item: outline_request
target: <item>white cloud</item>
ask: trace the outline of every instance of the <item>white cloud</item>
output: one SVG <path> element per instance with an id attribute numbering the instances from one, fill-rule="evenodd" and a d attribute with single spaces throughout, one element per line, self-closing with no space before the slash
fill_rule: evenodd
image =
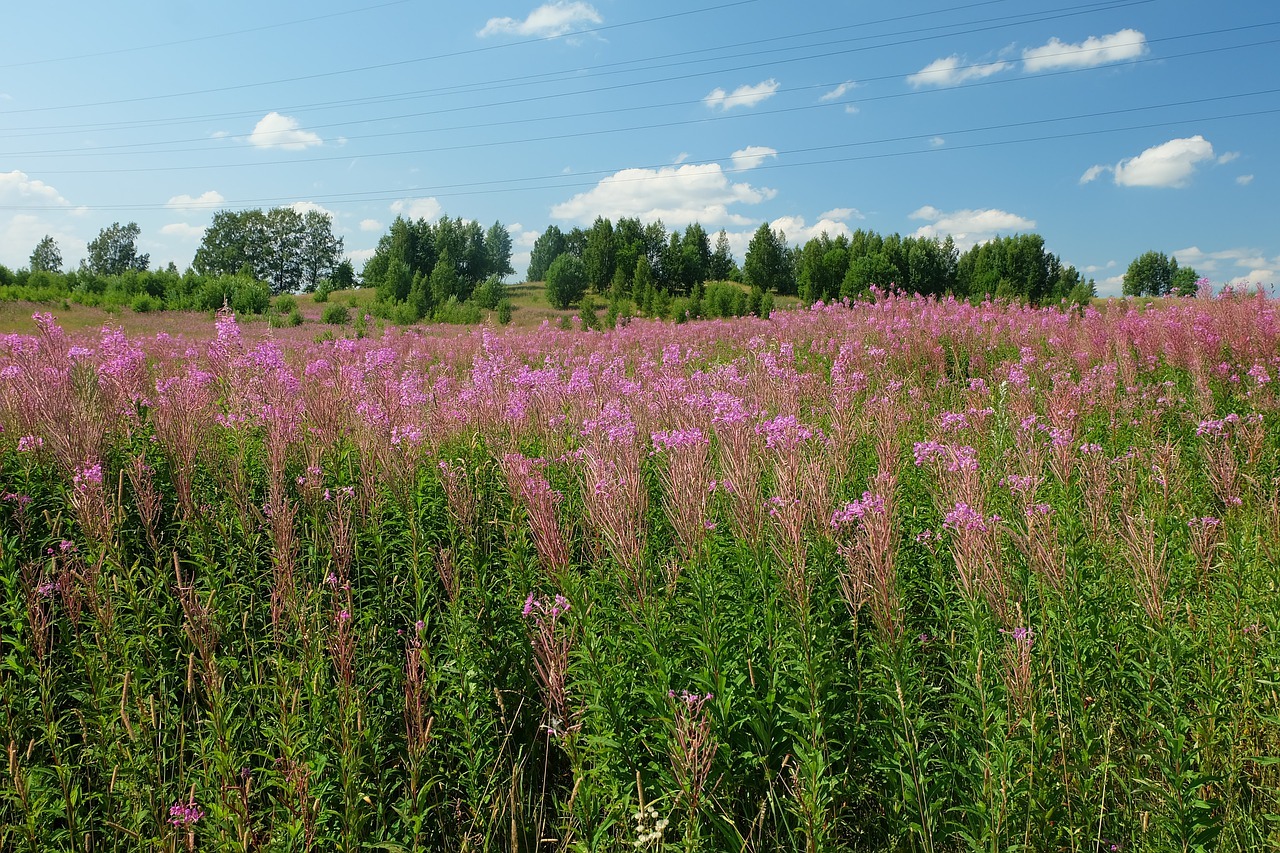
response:
<path id="1" fill-rule="evenodd" d="M 928 141 L 932 147 L 942 147 L 945 143 L 945 139 L 940 136 L 934 136 Z"/>
<path id="2" fill-rule="evenodd" d="M 855 105 L 851 104 L 845 104 L 844 109 L 845 113 L 851 115 L 855 115 L 860 112 L 859 108 Z"/>
<path id="3" fill-rule="evenodd" d="M 1123 282 L 1124 276 L 1122 275 L 1111 276 L 1095 282 L 1096 291 L 1099 297 L 1117 297 L 1123 295 Z"/>
<path id="4" fill-rule="evenodd" d="M 783 232 L 789 243 L 799 246 L 825 233 L 830 237 L 835 237 L 839 235 L 849 236 L 851 232 L 847 224 L 834 218 L 821 217 L 814 225 L 808 225 L 803 216 L 795 215 L 778 217 L 769 224 L 773 230 Z"/>
<path id="5" fill-rule="evenodd" d="M 1146 38 L 1142 32 L 1132 29 L 1124 29 L 1112 34 L 1096 37 L 1090 37 L 1079 43 L 1065 43 L 1053 37 L 1043 46 L 1023 50 L 1022 54 L 1025 70 L 1030 73 L 1063 68 L 1082 68 L 1135 59 L 1147 53 Z"/>
<path id="6" fill-rule="evenodd" d="M 1238 185 L 1245 186 L 1249 185 L 1254 179 L 1254 174 L 1245 174 L 1243 175 L 1239 175 L 1235 180 Z"/>
<path id="7" fill-rule="evenodd" d="M 162 234 L 175 237 L 186 240 L 194 239 L 202 236 L 205 230 L 204 226 L 197 226 L 186 223 L 178 222 L 180 223 L 170 223 L 162 226 L 158 231 Z"/>
<path id="8" fill-rule="evenodd" d="M 1112 171 L 1113 167 L 1104 165 L 1094 165 L 1087 169 L 1079 179 L 1081 185 L 1089 183 L 1095 180 L 1105 172 Z"/>
<path id="9" fill-rule="evenodd" d="M 308 201 L 293 202 L 289 207 L 296 212 L 304 216 L 309 212 L 315 211 L 327 215 L 335 224 L 338 218 L 336 213 L 318 204 Z"/>
<path id="10" fill-rule="evenodd" d="M 780 85 L 775 79 L 771 78 L 758 84 L 741 86 L 731 92 L 727 92 L 721 88 L 716 88 L 703 99 L 709 108 L 727 111 L 735 107 L 753 107 L 772 96 L 778 91 Z"/>
<path id="11" fill-rule="evenodd" d="M 1247 285 L 1273 285 L 1277 280 L 1277 276 L 1275 270 L 1271 268 L 1260 268 L 1251 270 L 1246 274 L 1234 277 L 1230 279 L 1229 283 L 1236 286 Z"/>
<path id="12" fill-rule="evenodd" d="M 857 88 L 858 84 L 854 81 L 847 81 L 840 84 L 830 91 L 823 94 L 819 100 L 825 102 L 835 100 L 843 96 L 850 91 Z"/>
<path id="13" fill-rule="evenodd" d="M 1266 272 L 1265 282 L 1270 282 L 1273 270 L 1280 269 L 1280 256 L 1267 258 L 1261 250 L 1251 247 L 1235 247 L 1207 253 L 1195 245 L 1175 251 L 1172 255 L 1180 264 L 1194 267 L 1201 275 L 1220 279 L 1225 278 L 1234 281 L 1250 281 L 1255 282 L 1265 280 L 1258 278 L 1248 278 L 1255 273 Z M 1248 270 L 1246 274 L 1239 274 L 1238 270 Z"/>
<path id="14" fill-rule="evenodd" d="M 39 206 L 69 206 L 70 202 L 66 199 L 53 187 L 37 179 L 32 179 L 25 173 L 17 170 L 0 174 L 0 201 L 10 205 Z"/>
<path id="15" fill-rule="evenodd" d="M 1199 134 L 1193 137 L 1176 139 L 1147 149 L 1135 157 L 1125 159 L 1116 164 L 1114 178 L 1116 184 L 1123 186 L 1167 187 L 1179 188 L 1186 186 L 1198 163 L 1214 158 L 1213 146 Z"/>
<path id="16" fill-rule="evenodd" d="M 351 261 L 353 266 L 358 272 L 369 259 L 373 257 L 376 252 L 376 248 L 370 248 L 368 249 L 351 250 L 346 253 L 346 257 Z"/>
<path id="17" fill-rule="evenodd" d="M 275 148 L 286 150 L 300 150 L 324 144 L 322 138 L 313 132 L 302 129 L 297 119 L 272 111 L 258 121 L 248 139 L 253 146 L 266 149 Z"/>
<path id="18" fill-rule="evenodd" d="M 769 147 L 759 146 L 748 146 L 732 153 L 731 158 L 735 169 L 742 170 L 748 170 L 758 167 L 767 159 L 771 157 L 776 158 L 777 150 Z"/>
<path id="19" fill-rule="evenodd" d="M 1229 151 L 1223 153 L 1218 157 L 1216 162 L 1220 165 L 1229 163 L 1237 159 L 1241 156 L 1241 152 L 1237 151 Z"/>
<path id="20" fill-rule="evenodd" d="M 439 202 L 433 197 L 405 199 L 394 201 L 390 206 L 391 212 L 410 219 L 423 219 L 434 220 L 442 214 L 443 209 Z"/>
<path id="21" fill-rule="evenodd" d="M 58 244 L 64 260 L 63 269 L 67 270 L 75 266 L 87 242 L 84 237 L 63 230 L 57 225 L 34 214 L 19 213 L 12 216 L 8 221 L 0 220 L 0 262 L 13 269 L 27 266 L 31 253 L 37 244 L 46 234 L 53 237 Z M 0 172 L 0 198 L 4 198 L 5 175 Z"/>
<path id="22" fill-rule="evenodd" d="M 222 203 L 226 200 L 221 194 L 214 190 L 210 190 L 194 197 L 188 194 L 183 194 L 172 197 L 166 202 L 165 207 L 173 210 L 187 211 L 210 208 Z"/>
<path id="23" fill-rule="evenodd" d="M 731 182 L 719 164 L 688 164 L 657 169 L 625 169 L 604 178 L 593 188 L 553 207 L 550 213 L 554 218 L 589 223 L 598 215 L 616 220 L 621 217 L 637 217 L 646 222 L 662 219 L 667 226 L 683 226 L 696 221 L 708 226 L 725 224 L 746 225 L 756 221 L 730 210 L 733 205 L 754 205 L 775 196 L 775 190 L 754 187 L 749 184 Z"/>
<path id="24" fill-rule="evenodd" d="M 215 139 L 220 139 L 229 137 L 231 134 L 227 131 L 223 130 L 214 131 L 210 136 Z"/>
<path id="25" fill-rule="evenodd" d="M 562 35 L 592 25 L 603 24 L 603 18 L 593 6 L 584 2 L 566 2 L 560 1 L 537 6 L 523 21 L 508 17 L 491 17 L 477 35 L 481 37 L 496 35 L 512 35 L 549 38 Z"/>
<path id="26" fill-rule="evenodd" d="M 862 220 L 866 218 L 858 209 L 845 207 L 832 209 L 824 212 L 819 215 L 819 219 L 826 219 L 840 221 L 844 221 L 850 219 Z"/>
<path id="27" fill-rule="evenodd" d="M 367 218 L 360 221 L 358 228 L 364 232 L 374 232 L 383 230 L 383 225 L 377 220 L 371 218 Z"/>
<path id="28" fill-rule="evenodd" d="M 1108 269 L 1114 268 L 1116 265 L 1116 260 L 1110 260 L 1104 265 L 1089 265 L 1081 268 L 1082 272 L 1090 275 Z"/>
<path id="29" fill-rule="evenodd" d="M 672 162 L 677 165 L 681 164 L 687 161 L 690 156 L 688 152 L 681 152 L 673 158 Z"/>
<path id="30" fill-rule="evenodd" d="M 532 247 L 542 232 L 532 229 L 526 229 L 522 224 L 517 222 L 507 226 L 508 233 L 511 237 L 514 246 Z"/>
<path id="31" fill-rule="evenodd" d="M 962 249 L 986 242 L 1001 234 L 1008 234 L 1035 229 L 1036 221 L 1009 212 L 997 209 L 964 209 L 948 212 L 944 212 L 932 206 L 926 205 L 911 213 L 910 218 L 927 222 L 915 231 L 913 236 L 929 238 L 952 236 L 957 246 Z"/>
<path id="32" fill-rule="evenodd" d="M 954 86 L 969 80 L 986 78 L 1011 67 L 1011 63 L 1004 61 L 982 64 L 971 64 L 963 57 L 957 54 L 935 60 L 921 70 L 907 77 L 907 82 L 916 87 L 928 85 L 945 86 Z"/>

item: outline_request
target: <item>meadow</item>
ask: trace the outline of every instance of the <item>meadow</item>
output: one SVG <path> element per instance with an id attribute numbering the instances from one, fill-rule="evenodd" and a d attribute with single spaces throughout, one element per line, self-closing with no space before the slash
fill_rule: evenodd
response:
<path id="1" fill-rule="evenodd" d="M 606 332 L 541 327 L 414 329 L 319 341 L 308 327 L 248 335 L 228 313 L 200 331 L 65 330 L 43 315 L 34 334 L 0 335 L 0 850 L 763 851 L 1246 851 L 1280 846 L 1280 463 L 1280 313 L 1273 299 L 1232 292 L 1141 307 L 1120 301 L 1073 311 L 891 295 L 752 318 L 668 324 L 637 319 Z"/>

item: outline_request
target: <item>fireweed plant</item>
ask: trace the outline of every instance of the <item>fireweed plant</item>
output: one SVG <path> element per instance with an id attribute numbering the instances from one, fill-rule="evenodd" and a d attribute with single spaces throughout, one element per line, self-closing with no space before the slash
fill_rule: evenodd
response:
<path id="1" fill-rule="evenodd" d="M 1280 586 L 1280 312 L 1265 297 L 1230 292 L 1148 306 L 1117 303 L 1076 312 L 893 296 L 748 319 L 667 325 L 636 320 L 613 331 L 398 331 L 353 341 L 251 336 L 232 317 L 143 339 L 112 328 L 81 338 L 38 315 L 35 334 L 0 337 L 0 850 L 530 850 L 1243 851 L 1280 846 Z"/>

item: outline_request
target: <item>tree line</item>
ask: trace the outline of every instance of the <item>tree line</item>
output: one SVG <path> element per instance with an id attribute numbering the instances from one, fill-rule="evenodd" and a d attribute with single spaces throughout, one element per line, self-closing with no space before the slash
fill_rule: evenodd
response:
<path id="1" fill-rule="evenodd" d="M 642 301 L 649 286 L 672 296 L 693 295 L 696 286 L 711 281 L 735 281 L 764 292 L 797 296 L 806 303 L 864 296 L 873 286 L 929 295 L 953 295 L 963 298 L 991 296 L 1036 304 L 1086 300 L 1094 294 L 1094 283 L 1046 249 L 1039 234 L 1022 234 L 997 238 L 960 253 L 951 239 L 887 235 L 861 229 L 832 238 L 825 233 L 797 247 L 790 246 L 784 233 L 764 223 L 754 232 L 740 268 L 730 251 L 727 233 L 721 230 L 712 249 L 707 232 L 697 223 L 668 233 L 660 221 L 647 224 L 626 217 L 615 224 L 599 216 L 590 228 L 564 231 L 552 224 L 535 242 L 528 271 L 529 280 L 547 280 L 549 296 L 568 303 L 585 287 L 602 294 L 627 295 Z M 575 286 L 566 288 L 559 283 L 566 276 Z"/>
<path id="2" fill-rule="evenodd" d="M 739 267 L 724 229 L 713 238 L 698 222 L 669 231 L 661 221 L 598 217 L 589 228 L 549 226 L 533 244 L 526 279 L 545 282 L 550 305 L 567 309 L 592 291 L 607 298 L 614 313 L 636 310 L 645 315 L 723 316 L 767 310 L 764 294 L 791 295 L 806 303 L 862 297 L 876 287 L 921 294 L 973 299 L 992 297 L 1036 304 L 1082 303 L 1096 294 L 1095 283 L 1045 248 L 1044 238 L 1034 233 L 999 237 L 960 252 L 951 238 L 884 235 L 864 229 L 831 237 L 825 233 L 793 248 L 783 232 L 763 223 L 754 233 Z M 60 246 L 47 234 L 32 251 L 28 268 L 12 272 L 0 265 L 0 296 L 7 298 L 71 298 L 90 304 L 136 304 L 137 309 L 221 307 L 222 302 L 245 311 L 258 310 L 276 294 L 352 287 L 358 279 L 327 212 L 281 208 L 215 212 L 188 271 L 150 271 L 150 256 L 138 251 L 139 225 L 114 223 L 89 242 L 79 268 L 64 273 Z M 478 222 L 446 217 L 435 221 L 397 217 L 362 268 L 361 281 L 378 292 L 373 312 L 399 323 L 472 316 L 483 309 L 510 308 L 503 282 L 511 273 L 512 238 L 500 221 L 486 229 Z M 1193 295 L 1200 283 L 1196 270 L 1151 250 L 1134 259 L 1123 278 L 1125 296 Z M 745 285 L 745 289 L 713 285 L 725 282 Z"/>

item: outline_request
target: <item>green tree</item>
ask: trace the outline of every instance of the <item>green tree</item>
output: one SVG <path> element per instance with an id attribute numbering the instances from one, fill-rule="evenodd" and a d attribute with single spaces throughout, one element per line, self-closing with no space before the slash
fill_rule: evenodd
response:
<path id="1" fill-rule="evenodd" d="M 29 268 L 31 272 L 42 272 L 57 273 L 61 272 L 63 260 L 57 243 L 51 236 L 46 234 L 38 243 L 31 254 L 29 262 Z"/>
<path id="2" fill-rule="evenodd" d="M 512 239 L 506 228 L 499 222 L 495 221 L 485 234 L 486 272 L 484 277 L 497 276 L 500 280 L 515 272 L 511 265 L 512 245 Z"/>
<path id="3" fill-rule="evenodd" d="M 131 270 L 141 272 L 149 267 L 149 254 L 138 254 L 136 243 L 141 231 L 135 221 L 125 225 L 115 222 L 110 226 L 101 230 L 97 238 L 87 244 L 87 258 L 81 263 L 88 272 L 100 276 L 121 275 Z"/>
<path id="4" fill-rule="evenodd" d="M 262 268 L 254 271 L 256 277 L 269 283 L 273 294 L 296 291 L 300 289 L 307 273 L 305 249 L 307 240 L 304 216 L 293 208 L 277 207 L 265 212 L 265 255 Z"/>
<path id="5" fill-rule="evenodd" d="M 562 310 L 579 301 L 586 292 L 587 284 L 586 276 L 582 261 L 574 255 L 566 253 L 556 259 L 546 273 L 546 294 L 549 304 L 553 307 Z"/>
<path id="6" fill-rule="evenodd" d="M 343 247 L 343 239 L 334 235 L 332 227 L 332 217 L 327 213 L 310 209 L 302 218 L 302 232 L 300 244 L 301 278 L 302 289 L 312 293 L 321 279 L 333 277 L 334 272 L 341 258 Z"/>
<path id="7" fill-rule="evenodd" d="M 850 262 L 841 286 L 841 296 L 855 298 L 867 294 L 872 286 L 884 289 L 896 284 L 900 277 L 900 272 L 892 262 L 888 253 L 883 250 L 864 255 Z"/>
<path id="8" fill-rule="evenodd" d="M 684 287 L 691 290 L 694 285 L 705 282 L 710 277 L 709 272 L 712 253 L 708 234 L 698 221 L 686 227 L 681 243 L 683 281 Z"/>
<path id="9" fill-rule="evenodd" d="M 1194 268 L 1188 267 L 1179 267 L 1172 277 L 1171 284 L 1173 294 L 1182 297 L 1193 296 L 1197 293 L 1200 277 Z"/>
<path id="10" fill-rule="evenodd" d="M 460 297 L 461 281 L 451 252 L 447 248 L 440 256 L 430 275 L 430 289 L 432 301 L 437 306 L 443 305 L 452 297 Z"/>
<path id="11" fill-rule="evenodd" d="M 709 261 L 707 273 L 709 280 L 728 280 L 732 279 L 736 266 L 731 250 L 727 233 L 723 228 L 717 236 L 714 250 Z"/>
<path id="12" fill-rule="evenodd" d="M 205 231 L 191 266 L 201 275 L 232 276 L 247 267 L 254 276 L 261 279 L 265 276 L 267 252 L 266 217 L 261 209 L 253 209 L 242 211 L 217 211 Z"/>
<path id="13" fill-rule="evenodd" d="M 528 281 L 544 281 L 548 271 L 554 261 L 568 250 L 565 235 L 556 225 L 550 225 L 535 241 L 531 251 L 530 264 L 528 268 L 526 277 Z"/>
<path id="14" fill-rule="evenodd" d="M 343 258 L 334 268 L 330 280 L 331 285 L 335 289 L 349 289 L 355 285 L 355 278 L 354 269 L 351 261 L 347 258 Z"/>
<path id="15" fill-rule="evenodd" d="M 1129 266 L 1124 276 L 1122 290 L 1125 296 L 1166 296 L 1175 292 L 1175 280 L 1181 288 L 1191 287 L 1189 293 L 1194 293 L 1194 282 L 1199 278 L 1193 269 L 1187 268 L 1189 272 L 1182 272 L 1175 258 L 1169 257 L 1160 252 L 1148 251 L 1136 258 Z"/>
<path id="16" fill-rule="evenodd" d="M 645 253 L 645 238 L 644 227 L 638 218 L 624 218 L 619 219 L 614 228 L 615 262 L 615 278 L 620 272 L 622 289 L 625 293 L 631 290 L 637 259 Z"/>
<path id="17" fill-rule="evenodd" d="M 774 231 L 766 222 L 756 230 L 748 246 L 742 269 L 744 281 L 749 285 L 765 291 L 775 291 L 786 294 L 795 293 L 795 281 L 785 236 L 781 231 Z"/>
<path id="18" fill-rule="evenodd" d="M 607 289 L 612 280 L 616 262 L 616 249 L 613 226 L 609 219 L 598 216 L 586 234 L 586 243 L 582 256 L 583 263 L 589 286 L 602 293 Z"/>

